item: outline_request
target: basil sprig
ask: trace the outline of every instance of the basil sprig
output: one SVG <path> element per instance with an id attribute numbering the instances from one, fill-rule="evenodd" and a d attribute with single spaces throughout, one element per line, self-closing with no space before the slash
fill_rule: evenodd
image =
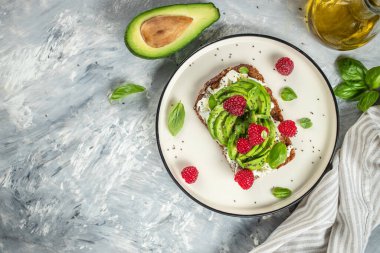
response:
<path id="1" fill-rule="evenodd" d="M 281 187 L 273 187 L 271 191 L 274 197 L 275 196 L 276 198 L 283 199 L 284 199 L 288 197 L 292 194 L 292 191 L 290 189 Z"/>
<path id="2" fill-rule="evenodd" d="M 282 89 L 280 94 L 282 99 L 285 101 L 289 101 L 293 100 L 297 98 L 297 96 L 293 89 L 289 87 L 286 87 Z"/>
<path id="3" fill-rule="evenodd" d="M 358 109 L 364 112 L 368 110 L 371 106 L 375 104 L 379 97 L 379 91 L 375 89 L 380 88 L 380 66 L 375 67 L 368 70 L 366 68 L 360 61 L 350 58 L 339 58 L 337 62 L 339 72 L 343 81 L 334 88 L 334 94 L 338 97 L 345 100 L 352 101 L 358 101 L 357 106 Z"/>
<path id="4" fill-rule="evenodd" d="M 185 115 L 185 110 L 183 104 L 180 102 L 179 101 L 176 105 L 172 106 L 169 112 L 168 121 L 168 126 L 170 133 L 174 136 L 178 134 L 178 133 L 182 128 L 184 123 Z"/>
<path id="5" fill-rule="evenodd" d="M 145 88 L 142 86 L 134 84 L 132 84 L 126 83 L 128 84 L 124 84 L 118 87 L 114 90 L 113 91 L 109 98 L 110 101 L 118 100 L 123 98 L 127 96 L 132 94 L 141 92 L 145 91 Z"/>
<path id="6" fill-rule="evenodd" d="M 312 127 L 312 121 L 308 118 L 302 118 L 299 120 L 299 124 L 300 124 L 302 128 L 306 129 Z"/>
<path id="7" fill-rule="evenodd" d="M 284 163 L 287 157 L 287 149 L 285 144 L 281 142 L 279 142 L 275 144 L 270 151 L 267 158 L 267 161 L 271 168 L 275 169 L 276 168 L 283 163 Z"/>

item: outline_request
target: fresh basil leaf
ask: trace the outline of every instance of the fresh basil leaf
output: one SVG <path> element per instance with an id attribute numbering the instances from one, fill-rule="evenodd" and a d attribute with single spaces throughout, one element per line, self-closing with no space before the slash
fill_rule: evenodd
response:
<path id="1" fill-rule="evenodd" d="M 249 69 L 247 67 L 243 66 L 239 68 L 239 72 L 243 74 L 248 74 L 249 73 Z"/>
<path id="2" fill-rule="evenodd" d="M 211 111 L 217 104 L 217 102 L 214 95 L 211 95 L 208 100 L 208 105 Z"/>
<path id="3" fill-rule="evenodd" d="M 367 72 L 365 79 L 366 82 L 369 87 L 373 89 L 376 89 L 380 87 L 380 66 L 372 68 Z"/>
<path id="4" fill-rule="evenodd" d="M 115 89 L 112 93 L 109 98 L 112 101 L 121 99 L 131 94 L 132 94 L 145 91 L 145 88 L 142 86 L 134 84 L 123 84 Z"/>
<path id="5" fill-rule="evenodd" d="M 353 89 L 360 90 L 364 90 L 368 89 L 368 87 L 364 81 L 362 80 L 358 81 L 347 81 L 343 82 L 346 83 L 344 84 L 352 88 Z"/>
<path id="6" fill-rule="evenodd" d="M 358 94 L 350 99 L 348 100 L 351 101 L 358 101 L 366 94 L 366 90 L 361 90 Z"/>
<path id="7" fill-rule="evenodd" d="M 354 87 L 349 86 L 346 82 L 343 82 L 339 84 L 334 88 L 334 93 L 336 96 L 346 100 L 349 100 L 354 98 L 365 90 L 362 89 L 358 89 Z"/>
<path id="8" fill-rule="evenodd" d="M 340 74 L 343 80 L 348 81 L 360 80 L 364 80 L 367 70 L 363 64 L 359 61 L 351 58 L 340 58 L 342 59 L 338 59 L 337 63 Z"/>
<path id="9" fill-rule="evenodd" d="M 379 93 L 378 91 L 368 91 L 362 96 L 357 105 L 357 108 L 362 111 L 364 112 L 368 110 L 378 99 L 380 94 Z"/>
<path id="10" fill-rule="evenodd" d="M 170 132 L 173 136 L 177 135 L 180 130 L 182 129 L 184 123 L 185 115 L 185 110 L 183 104 L 180 102 L 179 101 L 176 105 L 172 106 L 169 112 L 168 123 L 168 127 Z"/>
<path id="11" fill-rule="evenodd" d="M 297 96 L 293 89 L 289 87 L 286 87 L 282 89 L 281 94 L 280 94 L 282 99 L 285 101 L 289 101 L 293 100 L 297 98 Z"/>
<path id="12" fill-rule="evenodd" d="M 301 118 L 299 121 L 299 122 L 301 126 L 301 127 L 306 129 L 312 127 L 313 123 L 312 122 L 309 118 Z"/>
<path id="13" fill-rule="evenodd" d="M 276 168 L 283 163 L 284 163 L 287 157 L 287 149 L 285 144 L 281 142 L 279 142 L 275 144 L 270 151 L 268 157 L 267 156 L 267 161 L 271 168 Z"/>
<path id="14" fill-rule="evenodd" d="M 271 191 L 273 195 L 277 198 L 282 199 L 284 199 L 288 197 L 292 194 L 292 191 L 290 189 L 281 187 L 273 187 Z"/>

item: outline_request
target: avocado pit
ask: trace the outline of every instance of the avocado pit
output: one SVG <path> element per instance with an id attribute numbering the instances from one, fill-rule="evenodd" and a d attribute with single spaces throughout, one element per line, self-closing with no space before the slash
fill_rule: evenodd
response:
<path id="1" fill-rule="evenodd" d="M 192 22 L 194 18 L 183 16 L 155 16 L 143 22 L 140 28 L 141 34 L 144 40 L 150 47 L 157 48 L 163 47 L 171 43 L 181 36 L 188 27 Z"/>

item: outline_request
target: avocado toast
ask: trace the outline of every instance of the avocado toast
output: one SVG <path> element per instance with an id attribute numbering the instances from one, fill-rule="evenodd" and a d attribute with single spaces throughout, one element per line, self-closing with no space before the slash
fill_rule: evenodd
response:
<path id="1" fill-rule="evenodd" d="M 264 78 L 256 68 L 247 64 L 241 64 L 239 65 L 225 69 L 216 76 L 204 84 L 197 97 L 194 108 L 199 118 L 208 129 L 212 138 L 217 141 L 232 170 L 236 173 L 240 169 L 248 169 L 253 171 L 255 178 L 259 177 L 290 162 L 295 156 L 295 149 L 292 147 L 290 139 L 279 132 L 277 128 L 278 124 L 284 121 L 278 102 L 274 97 L 270 88 L 264 86 Z M 281 158 L 279 164 L 268 162 L 268 156 L 273 157 L 272 149 L 283 143 L 286 147 L 286 155 Z"/>

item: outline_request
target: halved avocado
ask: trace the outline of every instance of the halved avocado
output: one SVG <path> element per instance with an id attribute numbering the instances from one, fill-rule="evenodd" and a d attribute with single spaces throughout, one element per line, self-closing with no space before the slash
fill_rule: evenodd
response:
<path id="1" fill-rule="evenodd" d="M 125 44 L 132 53 L 140 57 L 149 59 L 162 58 L 170 55 L 174 53 L 185 46 L 193 40 L 205 29 L 218 20 L 220 16 L 219 11 L 212 3 L 196 3 L 194 4 L 180 4 L 160 7 L 143 12 L 134 18 L 129 24 L 125 33 Z"/>

